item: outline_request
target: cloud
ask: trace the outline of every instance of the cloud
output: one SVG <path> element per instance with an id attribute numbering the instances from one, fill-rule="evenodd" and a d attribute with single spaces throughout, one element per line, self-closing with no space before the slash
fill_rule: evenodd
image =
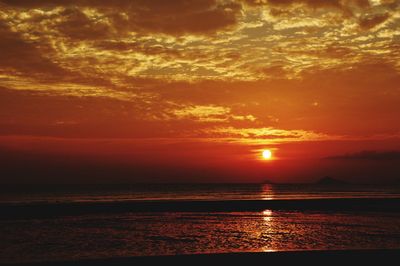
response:
<path id="1" fill-rule="evenodd" d="M 332 137 L 327 136 L 327 135 L 305 130 L 288 130 L 269 127 L 257 128 L 244 128 L 224 127 L 212 128 L 214 129 L 207 130 L 207 132 L 215 136 L 227 138 L 245 139 L 256 140 L 261 140 L 288 141 L 298 141 L 317 140 L 332 139 Z"/>
<path id="2" fill-rule="evenodd" d="M 207 34 L 236 24 L 239 13 L 241 9 L 241 5 L 231 1 L 226 3 L 213 0 L 177 0 L 173 1 L 151 0 L 135 0 L 131 1 L 125 0 L 116 1 L 68 0 L 54 2 L 49 0 L 41 1 L 32 0 L 30 1 L 1 1 L 9 6 L 24 8 L 50 8 L 63 7 L 67 10 L 63 14 L 65 19 L 60 23 L 60 28 L 68 37 L 87 38 L 98 38 L 103 36 L 112 29 L 120 33 L 130 31 L 142 32 L 141 31 L 162 33 L 174 35 L 180 35 L 185 33 L 200 34 Z M 88 16 L 84 13 L 78 11 L 75 7 L 86 8 L 86 12 L 91 12 L 93 16 Z M 81 32 L 78 31 L 76 25 L 80 25 Z M 93 30 L 88 31 L 89 28 Z"/>
<path id="3" fill-rule="evenodd" d="M 341 160 L 370 160 L 385 161 L 396 160 L 400 160 L 400 151 L 375 151 L 371 150 L 373 151 L 363 151 L 354 153 L 350 153 L 342 155 L 334 156 L 327 157 L 326 159 Z"/>
<path id="4" fill-rule="evenodd" d="M 119 1 L 115 2 L 97 1 L 4 1 L 6 8 L 0 12 L 0 19 L 13 33 L 17 34 L 20 42 L 26 43 L 34 49 L 32 53 L 44 60 L 54 68 L 48 78 L 68 79 L 81 84 L 83 80 L 94 83 L 109 82 L 110 87 L 117 85 L 122 87 L 131 85 L 126 81 L 132 78 L 172 80 L 200 81 L 205 79 L 238 80 L 254 80 L 280 78 L 300 78 L 302 71 L 314 67 L 321 70 L 343 65 L 356 63 L 371 53 L 382 53 L 392 50 L 388 44 L 397 32 L 391 28 L 396 22 L 394 17 L 390 19 L 393 23 L 380 23 L 379 42 L 373 43 L 378 37 L 368 36 L 368 31 L 359 31 L 359 16 L 364 28 L 376 21 L 363 13 L 367 5 L 360 1 L 261 1 L 264 7 L 244 8 L 244 1 L 214 1 L 210 0 L 190 1 Z M 356 17 L 343 22 L 343 16 L 331 13 L 331 5 L 349 6 L 360 10 Z M 271 20 L 263 18 L 270 7 L 291 10 L 287 15 Z M 28 63 L 20 66 L 26 68 L 38 62 L 29 56 L 24 56 Z M 300 3 L 301 8 L 318 7 L 318 12 L 296 11 Z M 380 6 L 375 7 L 382 13 L 387 8 Z M 245 28 L 250 24 L 258 24 L 256 28 Z M 56 67 L 63 73 L 59 75 L 54 74 Z M 256 6 L 256 2 L 248 1 L 251 6 Z M 40 70 L 44 65 L 34 68 Z M 371 14 L 377 13 L 372 9 Z M 340 59 L 346 57 L 345 61 Z"/>
<path id="5" fill-rule="evenodd" d="M 271 15 L 277 17 L 284 17 L 295 18 L 304 11 L 304 7 L 309 10 L 313 11 L 318 10 L 326 10 L 339 11 L 343 15 L 340 19 L 336 19 L 337 24 L 343 22 L 343 19 L 349 19 L 358 20 L 359 27 L 364 30 L 369 30 L 386 21 L 391 16 L 390 12 L 396 9 L 398 4 L 396 1 L 382 1 L 374 2 L 366 0 L 332 0 L 328 1 L 324 0 L 244 0 L 244 2 L 253 7 L 262 6 L 268 7 Z M 305 24 L 316 23 L 321 27 L 325 26 L 324 23 L 330 23 L 333 21 L 315 20 L 313 21 L 308 18 L 299 19 L 294 25 L 292 21 L 284 21 L 274 27 L 282 27 L 286 28 L 291 27 L 296 27 L 296 24 L 300 26 Z M 381 13 L 383 9 L 385 12 Z"/>
<path id="6" fill-rule="evenodd" d="M 188 106 L 180 109 L 176 109 L 172 112 L 174 116 L 178 119 L 187 119 L 202 122 L 227 122 L 231 120 L 237 120 L 241 121 L 245 120 L 254 121 L 257 119 L 252 115 L 242 115 L 232 114 L 231 108 L 227 107 L 211 105 L 205 106 L 197 105 L 195 106 Z"/>
<path id="7" fill-rule="evenodd" d="M 68 126 L 56 121 L 78 121 L 83 115 L 78 112 L 56 119 L 46 120 L 46 115 L 53 109 L 52 100 L 62 98 L 65 109 L 79 107 L 67 105 L 68 101 L 94 106 L 86 120 L 94 124 L 99 123 L 99 135 L 114 129 L 114 117 L 119 117 L 120 126 L 118 134 L 134 134 L 144 128 L 140 135 L 150 134 L 150 129 L 156 128 L 156 134 L 162 136 L 184 131 L 192 135 L 216 125 L 221 129 L 232 125 L 230 132 L 218 132 L 223 136 L 241 136 L 245 133 L 253 137 L 283 136 L 270 131 L 257 135 L 261 128 L 302 130 L 307 131 L 289 136 L 295 138 L 307 132 L 323 132 L 329 134 L 388 134 L 398 116 L 399 78 L 398 15 L 381 1 L 369 7 L 366 1 L 257 1 L 222 1 L 216 0 L 180 1 L 72 1 L 20 1 L 1 1 L 0 20 L 0 81 L 2 86 L 17 91 L 11 98 L 22 103 L 11 108 L 15 111 L 23 104 L 45 124 Z M 36 115 L 32 105 L 38 106 L 36 97 L 45 97 L 50 103 L 40 102 L 46 108 Z M 375 14 L 390 14 L 386 21 L 379 22 Z M 356 16 L 342 16 L 344 8 L 350 8 Z M 365 27 L 374 30 L 359 30 L 359 21 L 364 19 Z M 19 93 L 36 95 L 28 99 L 21 97 Z M 273 14 L 272 9 L 287 12 Z M 21 128 L 30 121 L 22 120 Z M 113 103 L 103 108 L 107 100 Z M 103 115 L 95 116 L 96 110 Z"/>
<path id="8" fill-rule="evenodd" d="M 360 19 L 359 26 L 360 24 L 361 29 L 366 30 L 367 30 L 371 29 L 383 23 L 391 16 L 387 13 L 383 14 L 380 14 L 372 16 L 367 17 Z"/>
<path id="9" fill-rule="evenodd" d="M 70 87 L 80 85 L 83 87 L 88 86 L 93 88 L 106 85 L 110 86 L 110 83 L 102 77 L 98 76 L 92 76 L 87 73 L 83 73 L 76 69 L 70 69 L 61 65 L 55 57 L 55 53 L 48 43 L 37 40 L 33 40 L 26 38 L 20 33 L 14 30 L 5 22 L 0 20 L 0 50 L 3 51 L 0 55 L 0 75 L 2 75 L 2 82 L 14 80 L 17 88 L 19 83 L 29 83 L 34 84 L 41 83 L 38 87 L 43 86 L 49 86 L 52 84 L 61 83 Z"/>
<path id="10" fill-rule="evenodd" d="M 68 7 L 59 13 L 59 17 L 60 23 L 55 25 L 55 27 L 58 31 L 60 33 L 70 38 L 75 39 L 84 40 L 89 39 L 89 40 L 109 38 L 117 36 L 117 32 L 112 26 L 109 19 L 103 15 L 92 12 L 92 14 L 88 14 L 76 7 Z"/>
<path id="11" fill-rule="evenodd" d="M 47 80 L 51 78 L 59 78 L 68 74 L 65 70 L 60 67 L 47 58 L 43 57 L 41 52 L 35 46 L 32 42 L 24 41 L 18 33 L 12 31 L 4 22 L 0 21 L 0 50 L 2 51 L 0 54 L 0 72 L 11 72 L 17 75 L 21 74 L 31 76 L 35 76 L 39 78 L 45 76 Z M 47 75 L 51 72 L 51 76 Z"/>
<path id="12" fill-rule="evenodd" d="M 278 7 L 288 7 L 296 5 L 303 5 L 308 8 L 315 9 L 326 8 L 330 8 L 342 11 L 343 12 L 348 15 L 352 14 L 352 8 L 361 8 L 365 9 L 370 7 L 370 4 L 368 0 L 328 0 L 330 1 L 322 0 L 245 0 L 243 1 L 251 6 L 259 6 L 266 5 Z"/>
<path id="13" fill-rule="evenodd" d="M 215 106 L 209 105 L 211 106 L 191 106 L 180 109 L 174 110 L 173 113 L 176 117 L 180 119 L 185 119 L 183 118 L 189 119 L 198 120 L 202 122 L 218 122 L 223 121 L 226 119 L 226 115 L 230 114 L 230 109 L 225 107 L 219 106 Z"/>

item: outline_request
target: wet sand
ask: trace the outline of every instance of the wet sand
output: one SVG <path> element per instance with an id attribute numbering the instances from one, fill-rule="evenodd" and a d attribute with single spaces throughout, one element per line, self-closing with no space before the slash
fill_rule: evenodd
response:
<path id="1" fill-rule="evenodd" d="M 297 264 L 305 263 L 314 265 L 318 264 L 335 263 L 357 263 L 361 262 L 376 263 L 394 262 L 400 260 L 400 249 L 392 250 L 352 250 L 312 251 L 294 251 L 272 252 L 246 253 L 203 254 L 193 255 L 159 256 L 137 257 L 110 258 L 106 259 L 92 259 L 72 261 L 61 261 L 43 262 L 27 263 L 11 264 L 9 265 L 22 266 L 32 265 L 35 266 L 48 266 L 52 265 L 59 266 L 75 266 L 98 265 L 102 266 L 115 265 L 146 265 L 154 263 L 161 263 L 165 265 L 170 265 L 192 263 L 214 263 L 218 262 L 229 263 L 247 263 L 277 263 L 277 265 L 288 265 L 294 262 Z"/>

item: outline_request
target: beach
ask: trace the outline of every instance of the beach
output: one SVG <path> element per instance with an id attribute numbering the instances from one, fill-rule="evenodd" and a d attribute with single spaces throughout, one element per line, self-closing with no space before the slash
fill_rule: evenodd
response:
<path id="1" fill-rule="evenodd" d="M 34 266 L 48 266 L 52 265 L 59 266 L 78 266 L 99 265 L 103 266 L 116 265 L 139 265 L 155 263 L 171 264 L 202 263 L 214 263 L 218 262 L 231 263 L 261 263 L 259 262 L 276 263 L 287 265 L 294 263 L 305 263 L 315 265 L 327 263 L 346 263 L 355 261 L 359 262 L 380 263 L 384 260 L 387 261 L 395 261 L 400 259 L 400 250 L 335 250 L 333 251 L 301 251 L 279 252 L 247 253 L 204 254 L 195 255 L 158 256 L 114 258 L 91 260 L 59 261 L 32 263 L 21 263 L 12 265 L 25 266 L 31 265 Z"/>
<path id="2" fill-rule="evenodd" d="M 52 194 L 52 201 L 46 192 L 31 194 L 26 192 L 10 194 L 0 202 L 0 236 L 0 263 L 51 265 L 91 265 L 126 264 L 159 260 L 172 262 L 211 261 L 215 259 L 252 261 L 262 258 L 279 261 L 293 259 L 301 261 L 308 260 L 343 259 L 358 256 L 377 260 L 382 257 L 397 258 L 400 245 L 400 198 L 394 188 L 359 187 L 282 186 L 249 184 L 234 185 L 191 185 L 148 186 L 144 188 L 136 187 L 134 192 L 121 185 L 118 189 L 79 188 Z M 166 197 L 164 191 L 169 191 L 177 197 Z"/>

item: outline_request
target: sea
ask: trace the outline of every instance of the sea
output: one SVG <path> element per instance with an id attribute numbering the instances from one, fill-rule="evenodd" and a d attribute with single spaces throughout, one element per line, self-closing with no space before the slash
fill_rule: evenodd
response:
<path id="1" fill-rule="evenodd" d="M 0 190 L 0 263 L 32 262 L 114 258 L 121 257 L 244 252 L 272 252 L 302 250 L 400 249 L 400 214 L 398 209 L 392 210 L 375 206 L 371 208 L 336 209 L 278 208 L 281 202 L 296 202 L 322 200 L 326 202 L 342 199 L 342 204 L 355 204 L 352 199 L 383 199 L 388 201 L 400 199 L 400 185 L 304 185 L 238 184 L 108 184 L 106 185 L 65 185 L 3 186 Z M 180 210 L 178 205 L 171 210 L 142 210 L 118 209 L 119 205 L 133 204 L 138 206 L 149 202 L 160 204 L 171 202 L 196 202 L 196 206 L 218 204 L 223 207 L 217 211 L 198 208 Z M 223 205 L 231 202 L 239 202 L 243 207 L 248 202 L 266 203 L 265 209 L 228 208 L 224 210 Z M 44 206 L 51 206 L 57 211 L 57 215 L 35 215 Z M 10 216 L 10 210 L 18 210 L 21 206 L 27 210 L 36 210 L 24 216 Z M 84 206 L 83 211 L 71 212 L 70 207 Z M 279 202 L 278 207 L 268 208 L 270 202 Z M 98 208 L 106 203 L 109 208 Z M 51 212 L 49 208 L 45 207 L 43 212 Z"/>

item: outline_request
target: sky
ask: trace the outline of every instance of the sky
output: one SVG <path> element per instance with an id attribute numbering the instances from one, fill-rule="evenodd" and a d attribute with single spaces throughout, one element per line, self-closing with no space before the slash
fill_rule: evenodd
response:
<path id="1" fill-rule="evenodd" d="M 0 183 L 181 182 L 312 182 L 326 175 L 352 182 L 385 182 L 400 178 L 400 0 L 118 0 L 114 1 L 74 0 L 0 0 Z M 266 148 L 272 152 L 272 159 L 264 160 L 261 155 Z"/>

